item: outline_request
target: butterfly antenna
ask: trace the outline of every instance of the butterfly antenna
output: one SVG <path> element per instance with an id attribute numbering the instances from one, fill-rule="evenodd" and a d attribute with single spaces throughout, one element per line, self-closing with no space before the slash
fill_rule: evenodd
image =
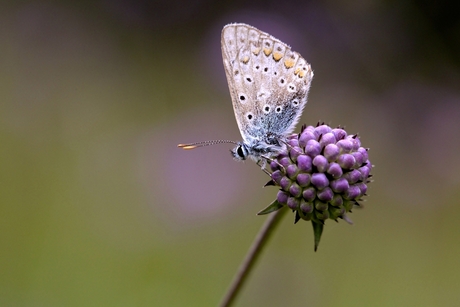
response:
<path id="1" fill-rule="evenodd" d="M 194 149 L 199 147 L 203 147 L 218 144 L 229 143 L 233 144 L 237 144 L 238 143 L 233 141 L 227 140 L 213 140 L 209 141 L 206 141 L 193 143 L 187 144 L 178 144 L 177 146 L 186 150 L 189 150 Z"/>

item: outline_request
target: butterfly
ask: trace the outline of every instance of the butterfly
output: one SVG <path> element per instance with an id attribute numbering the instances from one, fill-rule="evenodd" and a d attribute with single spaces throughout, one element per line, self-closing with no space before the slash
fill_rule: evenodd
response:
<path id="1" fill-rule="evenodd" d="M 237 142 L 226 140 L 217 140 L 177 145 L 184 149 L 189 149 L 223 143 L 232 143 L 236 146 L 230 151 L 236 160 L 254 159 L 258 164 L 261 160 L 270 160 L 286 148 L 286 138 L 294 129 L 307 102 L 307 98 L 313 74 L 311 67 L 301 55 L 293 50 L 287 45 L 269 34 L 243 23 L 227 24 L 222 31 L 221 39 L 222 57 L 233 106 L 235 116 L 243 141 Z"/>

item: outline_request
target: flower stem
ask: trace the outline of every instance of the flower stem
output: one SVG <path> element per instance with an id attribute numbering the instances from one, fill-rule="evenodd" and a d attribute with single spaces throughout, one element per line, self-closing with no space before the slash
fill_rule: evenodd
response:
<path id="1" fill-rule="evenodd" d="M 267 242 L 273 229 L 276 227 L 281 218 L 287 210 L 286 208 L 282 208 L 270 214 L 258 233 L 237 273 L 234 278 L 229 288 L 220 305 L 222 307 L 227 307 L 231 306 L 239 291 L 242 287 L 262 250 L 263 247 Z"/>

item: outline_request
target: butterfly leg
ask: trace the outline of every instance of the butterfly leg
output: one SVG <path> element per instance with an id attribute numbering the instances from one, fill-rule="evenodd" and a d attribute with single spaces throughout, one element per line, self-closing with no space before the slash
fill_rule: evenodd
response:
<path id="1" fill-rule="evenodd" d="M 286 173 L 286 170 L 284 166 L 282 165 L 276 160 L 269 157 L 265 156 L 262 155 L 261 157 L 266 160 L 263 160 L 263 164 L 261 165 L 259 163 L 262 159 L 257 162 L 257 165 L 262 166 L 261 167 L 268 175 L 272 175 L 266 170 L 266 165 L 267 161 L 276 163 L 282 171 L 284 173 Z"/>
<path id="2" fill-rule="evenodd" d="M 291 145 L 286 141 L 284 140 L 279 140 L 284 144 L 285 144 L 288 149 L 293 149 L 300 154 L 303 153 L 301 152 Z"/>
<path id="3" fill-rule="evenodd" d="M 264 159 L 260 159 L 255 163 L 269 176 L 271 176 L 270 172 L 266 169 L 266 162 L 268 161 L 264 160 L 268 158 L 265 157 L 261 157 Z"/>

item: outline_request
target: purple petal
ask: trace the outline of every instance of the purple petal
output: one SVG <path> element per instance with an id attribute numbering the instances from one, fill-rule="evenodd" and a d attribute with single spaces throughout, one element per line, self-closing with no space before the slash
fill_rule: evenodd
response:
<path id="1" fill-rule="evenodd" d="M 311 181 L 314 186 L 321 190 L 329 185 L 329 181 L 324 173 L 313 173 L 312 176 Z"/>
<path id="2" fill-rule="evenodd" d="M 349 138 L 353 145 L 352 144 L 352 149 L 356 151 L 358 150 L 361 145 L 361 143 L 359 137 L 355 137 L 355 138 L 349 136 Z"/>
<path id="3" fill-rule="evenodd" d="M 292 162 L 290 158 L 288 157 L 283 157 L 285 158 L 278 159 L 278 160 L 280 164 L 281 165 L 286 168 L 288 166 L 291 164 L 292 164 Z"/>
<path id="4" fill-rule="evenodd" d="M 356 161 L 352 154 L 343 154 L 339 156 L 337 160 L 338 164 L 343 168 L 341 169 L 352 169 L 352 168 L 355 164 Z"/>
<path id="5" fill-rule="evenodd" d="M 335 144 L 328 144 L 324 149 L 324 155 L 327 159 L 328 161 L 333 162 L 331 161 L 336 161 L 340 153 L 340 148 Z"/>
<path id="6" fill-rule="evenodd" d="M 332 162 L 334 163 L 330 163 L 328 168 L 327 173 L 328 173 L 334 178 L 338 178 L 342 176 L 343 174 L 343 173 L 342 169 L 338 163 Z"/>
<path id="7" fill-rule="evenodd" d="M 344 194 L 344 198 L 350 200 L 355 199 L 360 196 L 360 192 L 361 192 L 358 186 L 354 185 L 352 186 L 350 186 Z"/>
<path id="8" fill-rule="evenodd" d="M 290 209 L 295 210 L 297 209 L 300 203 L 300 200 L 296 198 L 292 197 L 289 197 L 287 201 L 287 205 Z"/>
<path id="9" fill-rule="evenodd" d="M 349 172 L 348 172 L 343 175 L 343 179 L 344 178 L 348 181 L 350 185 L 355 183 L 362 179 L 362 173 L 357 170 L 353 170 Z"/>
<path id="10" fill-rule="evenodd" d="M 288 191 L 289 187 L 290 186 L 292 182 L 289 178 L 284 176 L 284 177 L 281 178 L 280 182 L 280 186 L 284 191 Z"/>
<path id="11" fill-rule="evenodd" d="M 295 178 L 299 171 L 298 172 L 298 167 L 294 164 L 289 164 L 291 165 L 287 166 L 286 171 L 287 176 L 291 179 L 295 179 Z"/>
<path id="12" fill-rule="evenodd" d="M 367 185 L 365 183 L 361 182 L 362 183 L 358 183 L 357 182 L 356 187 L 357 185 L 360 190 L 360 197 L 361 197 L 366 194 L 367 190 Z"/>
<path id="13" fill-rule="evenodd" d="M 283 178 L 283 173 L 282 175 L 281 171 L 277 170 L 278 171 L 274 171 L 271 175 L 271 177 L 275 183 L 276 182 L 279 185 L 282 178 Z"/>
<path id="14" fill-rule="evenodd" d="M 315 127 L 310 125 L 306 127 L 305 131 L 311 132 L 314 133 L 315 129 Z"/>
<path id="15" fill-rule="evenodd" d="M 289 152 L 291 159 L 294 162 L 296 162 L 299 155 L 300 156 L 303 152 L 303 150 L 299 147 L 294 147 L 290 149 Z"/>
<path id="16" fill-rule="evenodd" d="M 311 175 L 307 173 L 301 173 L 297 175 L 297 183 L 302 187 L 307 187 L 310 183 L 311 179 Z"/>
<path id="17" fill-rule="evenodd" d="M 311 131 L 304 130 L 304 131 L 301 135 L 299 139 L 299 146 L 303 148 L 305 148 L 309 140 L 316 140 L 316 138 L 315 134 Z"/>
<path id="18" fill-rule="evenodd" d="M 353 144 L 350 140 L 346 139 L 342 139 L 344 140 L 339 140 L 336 144 L 341 150 L 342 153 L 347 153 L 351 152 L 352 148 L 353 148 Z"/>
<path id="19" fill-rule="evenodd" d="M 311 172 L 312 170 L 312 158 L 306 155 L 301 155 L 297 157 L 297 164 L 300 171 L 307 172 Z"/>
<path id="20" fill-rule="evenodd" d="M 313 165 L 315 165 L 318 171 L 319 172 L 324 173 L 327 169 L 328 165 L 328 161 L 327 160 L 324 156 L 320 155 L 316 155 L 318 156 L 315 156 L 312 162 Z"/>
<path id="21" fill-rule="evenodd" d="M 288 201 L 289 196 L 286 192 L 282 191 L 278 191 L 277 198 L 277 200 L 279 203 L 284 205 L 287 204 L 287 199 Z"/>
<path id="22" fill-rule="evenodd" d="M 368 160 L 368 152 L 365 148 L 361 147 L 358 149 L 358 153 L 359 152 L 363 155 L 363 159 L 364 161 Z"/>
<path id="23" fill-rule="evenodd" d="M 293 183 L 290 187 L 289 189 L 290 195 L 297 198 L 302 194 L 302 190 L 298 184 L 297 183 Z"/>
<path id="24" fill-rule="evenodd" d="M 302 197 L 308 202 L 312 202 L 316 197 L 316 189 L 314 187 L 310 187 L 303 190 Z"/>
<path id="25" fill-rule="evenodd" d="M 305 202 L 303 199 L 300 204 L 300 209 L 301 209 L 303 213 L 308 214 L 312 212 L 313 210 L 313 204 L 311 203 Z"/>
<path id="26" fill-rule="evenodd" d="M 335 128 L 334 130 L 333 128 L 331 132 L 334 134 L 337 141 L 344 139 L 347 135 L 346 131 L 342 129 L 339 128 Z"/>
<path id="27" fill-rule="evenodd" d="M 334 195 L 333 191 L 328 187 L 325 188 L 317 193 L 317 197 L 322 201 L 327 203 L 328 202 L 332 200 Z"/>
<path id="28" fill-rule="evenodd" d="M 362 175 L 363 180 L 366 180 L 369 176 L 370 172 L 370 168 L 367 166 L 370 164 L 368 164 L 364 166 L 359 168 L 358 171 L 360 171 Z"/>
<path id="29" fill-rule="evenodd" d="M 297 138 L 292 138 L 290 139 L 289 139 L 287 143 L 291 146 L 293 147 L 297 147 L 299 146 L 299 142 Z"/>
<path id="30" fill-rule="evenodd" d="M 314 140 L 309 140 L 305 148 L 305 153 L 311 157 L 313 158 L 314 157 L 318 155 L 321 151 L 321 147 L 318 141 Z"/>
<path id="31" fill-rule="evenodd" d="M 320 144 L 322 148 L 330 144 L 334 144 L 336 143 L 336 139 L 333 133 L 329 132 L 330 133 L 323 134 L 320 140 Z"/>
<path id="32" fill-rule="evenodd" d="M 325 135 L 325 134 L 330 132 L 333 130 L 327 125 L 321 125 L 317 127 L 316 127 L 314 131 L 318 138 L 319 136 L 320 135 Z"/>
<path id="33" fill-rule="evenodd" d="M 337 193 L 342 193 L 349 189 L 349 184 L 347 180 L 344 178 L 338 178 L 340 179 L 333 180 L 330 185 L 333 191 Z"/>
<path id="34" fill-rule="evenodd" d="M 271 161 L 273 162 L 270 162 L 270 167 L 272 171 L 280 170 L 279 169 L 279 162 L 275 161 Z"/>
<path id="35" fill-rule="evenodd" d="M 357 168 L 361 166 L 364 162 L 365 161 L 363 155 L 359 152 L 352 152 L 351 154 L 355 159 L 354 169 L 355 168 Z"/>

